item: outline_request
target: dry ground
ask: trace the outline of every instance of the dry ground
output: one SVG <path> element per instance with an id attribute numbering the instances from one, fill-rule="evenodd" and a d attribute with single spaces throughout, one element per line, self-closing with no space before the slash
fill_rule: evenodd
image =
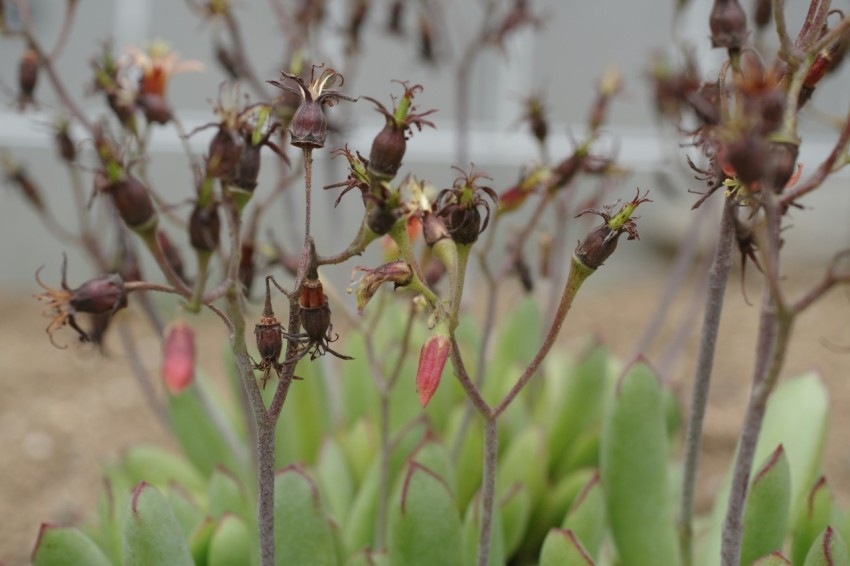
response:
<path id="1" fill-rule="evenodd" d="M 39 314 L 39 307 L 29 296 L 0 298 L 0 359 L 3 371 L 0 381 L 0 561 L 9 566 L 26 563 L 41 521 L 66 522 L 85 517 L 94 507 L 102 464 L 136 441 L 172 445 L 163 428 L 148 409 L 114 343 L 111 358 L 103 359 L 93 351 L 74 346 L 65 351 L 50 347 L 43 332 L 46 322 Z M 746 400 L 757 321 L 757 308 L 746 306 L 735 283 L 730 284 L 727 305 L 722 325 L 715 383 L 712 389 L 700 482 L 699 508 L 704 511 L 728 464 Z M 836 352 L 822 345 L 823 339 L 850 344 L 850 325 L 846 313 L 850 311 L 850 299 L 842 292 L 836 292 L 799 321 L 785 372 L 786 377 L 808 369 L 819 369 L 831 393 L 832 413 L 826 470 L 844 505 L 850 504 L 850 452 L 847 447 L 850 424 L 850 386 L 850 354 Z M 653 310 L 662 282 L 648 282 L 624 292 L 621 285 L 583 292 L 560 339 L 567 345 L 581 343 L 590 331 L 604 337 L 620 357 L 632 357 L 638 336 Z M 679 361 L 669 373 L 681 399 L 688 399 L 688 378 L 697 345 L 694 335 L 684 342 Z M 159 346 L 145 326 L 133 321 L 148 367 L 155 372 L 159 357 Z M 214 319 L 207 320 L 200 334 L 218 352 L 225 336 Z M 682 300 L 656 343 L 663 344 L 675 331 L 676 321 L 687 314 L 687 300 Z M 696 323 L 702 314 L 690 315 Z"/>

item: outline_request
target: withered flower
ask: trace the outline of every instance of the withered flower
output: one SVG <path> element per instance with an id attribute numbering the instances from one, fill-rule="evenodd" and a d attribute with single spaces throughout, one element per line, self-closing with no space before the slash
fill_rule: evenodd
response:
<path id="1" fill-rule="evenodd" d="M 357 283 L 357 288 L 356 292 L 358 313 L 362 315 L 364 309 L 383 283 L 393 283 L 393 289 L 409 285 L 413 278 L 413 270 L 405 260 L 397 260 L 372 269 L 360 266 L 355 267 L 355 272 L 362 271 L 363 275 Z"/>
<path id="2" fill-rule="evenodd" d="M 399 83 L 404 89 L 402 97 L 397 103 L 394 101 L 392 113 L 376 99 L 366 96 L 362 97 L 373 103 L 379 113 L 383 114 L 386 120 L 385 126 L 374 139 L 371 148 L 368 165 L 368 171 L 380 179 L 392 179 L 396 174 L 400 166 L 406 150 L 406 140 L 414 125 L 420 131 L 425 126 L 435 127 L 432 122 L 423 118 L 437 111 L 433 109 L 420 113 L 415 113 L 416 107 L 412 106 L 412 101 L 416 93 L 424 90 L 421 85 L 410 86 L 408 82 L 394 81 Z"/>
<path id="3" fill-rule="evenodd" d="M 467 174 L 456 168 L 463 175 L 457 178 L 451 188 L 443 189 L 437 196 L 434 207 L 437 215 L 443 219 L 450 235 L 457 244 L 473 244 L 477 239 L 479 234 L 485 230 L 488 225 L 491 211 L 489 203 L 482 197 L 481 192 L 486 194 L 494 204 L 498 205 L 498 196 L 492 188 L 477 184 L 478 179 L 490 179 L 482 175 L 472 172 Z M 483 207 L 487 213 L 482 221 L 478 207 Z"/>
<path id="4" fill-rule="evenodd" d="M 615 251 L 619 237 L 624 233 L 628 234 L 628 240 L 639 239 L 637 228 L 632 215 L 637 207 L 644 202 L 652 202 L 647 197 L 648 192 L 641 197 L 638 189 L 635 198 L 623 205 L 617 213 L 612 215 L 614 205 L 604 206 L 603 210 L 593 209 L 587 209 L 579 213 L 576 217 L 588 214 L 595 214 L 603 218 L 605 223 L 591 232 L 577 247 L 575 251 L 575 257 L 587 267 L 594 270 L 601 266 L 604 262 Z"/>
<path id="5" fill-rule="evenodd" d="M 112 314 L 128 305 L 123 279 L 117 274 L 102 275 L 89 280 L 76 289 L 69 289 L 66 280 L 67 258 L 64 258 L 62 266 L 61 289 L 48 287 L 40 278 L 41 267 L 35 274 L 36 281 L 46 292 L 35 295 L 38 300 L 47 301 L 43 312 L 54 317 L 46 330 L 53 345 L 63 349 L 54 340 L 53 334 L 67 323 L 79 334 L 80 341 L 85 342 L 89 340 L 87 333 L 80 328 L 74 317 L 79 313 L 102 314 L 107 313 Z"/>
<path id="6" fill-rule="evenodd" d="M 280 323 L 276 318 L 272 309 L 269 282 L 272 277 L 266 277 L 266 294 L 264 310 L 259 323 L 255 325 L 255 335 L 257 346 L 261 359 L 260 364 L 254 364 L 254 369 L 263 372 L 262 385 L 264 388 L 273 370 L 279 377 L 282 369 L 280 358 L 282 350 L 284 332 Z"/>
<path id="7" fill-rule="evenodd" d="M 340 77 L 340 86 L 344 81 L 342 75 L 329 68 L 322 71 L 317 79 L 314 72 L 321 66 L 313 66 L 309 86 L 301 77 L 281 70 L 281 78 L 289 80 L 297 85 L 297 90 L 288 84 L 277 81 L 266 81 L 269 83 L 288 92 L 298 95 L 301 101 L 290 123 L 290 143 L 294 146 L 306 149 L 315 149 L 324 147 L 327 135 L 327 123 L 323 109 L 323 104 L 331 106 L 339 100 L 345 100 L 353 102 L 357 100 L 330 88 L 334 84 L 336 77 Z"/>

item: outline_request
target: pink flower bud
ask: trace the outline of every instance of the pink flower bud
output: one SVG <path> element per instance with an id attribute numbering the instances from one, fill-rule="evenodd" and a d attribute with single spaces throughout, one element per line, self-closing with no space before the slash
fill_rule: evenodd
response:
<path id="1" fill-rule="evenodd" d="M 165 339 L 163 350 L 163 357 L 162 376 L 166 387 L 171 394 L 177 395 L 190 385 L 194 377 L 195 361 L 196 357 L 194 333 L 191 327 L 183 322 L 176 322 L 171 327 Z"/>
<path id="2" fill-rule="evenodd" d="M 416 385 L 421 404 L 425 407 L 436 391 L 439 385 L 444 368 L 449 355 L 451 346 L 447 336 L 440 334 L 432 334 L 421 348 L 416 380 Z"/>

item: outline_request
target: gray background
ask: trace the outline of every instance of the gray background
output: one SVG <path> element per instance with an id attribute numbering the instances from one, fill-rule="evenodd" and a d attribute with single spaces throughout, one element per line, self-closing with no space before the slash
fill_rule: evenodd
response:
<path id="1" fill-rule="evenodd" d="M 535 2 L 546 23 L 542 29 L 522 31 L 511 39 L 504 53 L 489 51 L 477 63 L 473 76 L 471 162 L 494 179 L 492 185 L 500 191 L 515 181 L 524 165 L 538 158 L 532 138 L 519 123 L 520 99 L 532 92 L 545 92 L 551 126 L 550 155 L 557 161 L 570 153 L 570 135 L 580 139 L 585 135 L 584 123 L 598 77 L 613 65 L 621 70 L 627 88 L 611 107 L 606 144 L 619 148 L 620 161 L 633 171 L 610 195 L 630 199 L 636 186 L 651 190 L 655 203 L 641 209 L 643 245 L 629 244 L 631 251 L 604 275 L 612 279 L 624 274 L 653 276 L 693 219 L 689 189 L 703 189 L 686 168 L 674 128 L 655 124 L 646 72 L 652 52 L 661 50 L 676 58 L 675 39 L 691 44 L 706 78 L 716 75 L 723 54 L 709 49 L 707 15 L 711 2 L 694 0 L 680 16 L 673 36 L 673 1 L 635 2 L 606 0 L 591 2 Z M 403 172 L 413 172 L 442 188 L 454 179 L 454 67 L 457 56 L 478 28 L 483 1 L 441 2 L 445 26 L 437 47 L 444 61 L 436 66 L 421 65 L 415 49 L 416 20 L 407 19 L 408 39 L 389 37 L 384 30 L 388 2 L 374 1 L 363 34 L 364 44 L 357 60 L 345 59 L 339 32 L 350 7 L 348 2 L 328 1 L 329 18 L 314 47 L 314 58 L 347 69 L 346 93 L 369 95 L 386 102 L 399 91 L 390 79 L 406 79 L 426 87 L 418 99 L 421 109 L 438 108 L 436 129 L 417 133 L 409 144 Z M 82 100 L 94 116 L 105 111 L 100 97 L 85 97 L 91 78 L 89 62 L 105 39 L 113 38 L 117 50 L 153 37 L 166 39 L 185 57 L 205 61 L 207 71 L 176 76 L 169 85 L 169 100 L 189 129 L 212 120 L 211 103 L 225 77 L 211 59 L 211 38 L 224 35 L 214 23 L 200 21 L 183 2 L 160 0 L 81 1 L 75 29 L 57 67 L 75 99 Z M 90 275 L 90 267 L 68 247 L 50 236 L 18 193 L 7 189 L 0 194 L 0 290 L 32 292 L 32 274 L 41 264 L 57 265 L 61 251 L 70 253 L 72 282 Z M 57 106 L 44 76 L 36 90 L 41 109 L 20 114 L 10 105 L 0 107 L 0 147 L 24 162 L 42 187 L 58 216 L 71 205 L 67 176 L 50 143 L 49 123 Z M 792 213 L 793 230 L 786 238 L 786 253 L 791 260 L 816 265 L 850 242 L 847 215 L 850 191 L 847 172 L 842 172 L 804 202 L 810 209 Z M 846 70 L 824 82 L 801 121 L 801 160 L 809 174 L 830 150 L 836 136 L 821 115 L 845 115 L 850 103 L 850 72 Z M 263 78 L 276 79 L 284 46 L 267 2 L 245 0 L 236 6 L 253 66 Z M 152 140 L 152 183 L 173 203 L 190 197 L 190 173 L 172 128 L 157 128 Z M 346 246 L 359 220 L 361 208 L 353 194 L 336 211 L 332 208 L 334 196 L 317 191 L 316 212 L 317 240 L 321 253 L 331 253 Z M 352 148 L 368 153 L 370 141 L 383 123 L 366 100 L 330 111 L 349 128 L 344 136 Z M 60 26 L 64 1 L 36 1 L 31 4 L 38 35 L 51 46 Z M 20 42 L 4 38 L 0 42 L 0 80 L 11 89 L 15 85 Z M 343 144 L 336 140 L 316 155 L 317 187 L 344 178 L 342 161 L 329 162 L 329 150 Z M 276 235 L 287 234 L 287 218 L 298 218 L 298 202 L 293 210 L 266 215 Z M 274 174 L 270 152 L 266 157 L 259 190 L 268 190 Z M 789 25 L 795 34 L 804 7 L 788 6 Z M 201 133 L 191 140 L 198 153 L 204 152 L 209 134 Z M 658 174 L 664 174 L 673 190 L 659 190 Z M 577 223 L 573 242 L 588 228 Z M 348 276 L 350 266 L 336 269 L 338 277 Z M 594 181 L 581 183 L 582 192 L 596 187 Z M 519 226 L 524 218 L 518 215 L 507 223 Z M 174 240 L 185 245 L 185 236 L 174 233 Z M 719 198 L 708 204 L 715 214 Z M 708 244 L 712 234 L 702 234 Z"/>

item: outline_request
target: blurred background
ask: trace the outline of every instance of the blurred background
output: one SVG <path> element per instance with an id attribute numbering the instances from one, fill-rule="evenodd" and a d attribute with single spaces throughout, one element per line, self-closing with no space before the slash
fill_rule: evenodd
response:
<path id="1" fill-rule="evenodd" d="M 387 104 L 401 89 L 390 80 L 405 80 L 425 86 L 417 100 L 420 110 L 439 109 L 432 117 L 437 127 L 413 134 L 401 173 L 411 172 L 442 189 L 458 175 L 451 165 L 484 172 L 498 193 L 516 182 L 525 166 L 540 160 L 536 144 L 522 117 L 524 100 L 536 93 L 545 102 L 549 125 L 548 153 L 555 163 L 568 156 L 587 133 L 586 122 L 600 76 L 617 68 L 625 87 L 613 103 L 596 152 L 613 157 L 630 172 L 618 185 L 604 187 L 606 202 L 633 197 L 635 188 L 649 189 L 653 204 L 640 207 L 640 242 L 626 242 L 581 296 L 561 335 L 566 348 L 576 348 L 594 333 L 611 344 L 616 354 L 628 360 L 642 343 L 686 403 L 701 312 L 701 289 L 719 215 L 719 193 L 696 213 L 690 210 L 704 186 L 687 167 L 681 145 L 689 140 L 669 124 L 658 121 L 647 73 L 654 54 L 662 53 L 678 65 L 683 45 L 691 49 L 705 80 L 715 77 L 725 54 L 710 48 L 707 25 L 710 0 L 691 0 L 675 15 L 674 1 L 533 2 L 543 25 L 511 34 L 503 49 L 487 49 L 470 69 L 469 145 L 466 154 L 458 153 L 456 91 L 458 62 L 478 31 L 487 1 L 408 1 L 401 36 L 386 32 L 392 1 L 372 0 L 354 52 L 345 31 L 358 1 L 327 0 L 325 20 L 309 47 L 315 58 L 344 71 L 346 94 L 371 96 Z M 79 251 L 52 236 L 18 192 L 7 186 L 0 194 L 0 499 L 0 562 L 25 563 L 40 522 L 83 518 L 94 506 L 101 464 L 135 441 L 170 442 L 143 402 L 117 344 L 104 355 L 75 344 L 63 352 L 48 345 L 32 274 L 44 264 L 44 281 L 58 283 L 61 253 L 67 253 L 72 288 L 95 273 Z M 80 1 L 72 33 L 56 67 L 71 96 L 97 117 L 106 111 L 101 96 L 90 96 L 91 61 L 109 39 L 119 54 L 129 46 L 145 47 L 153 39 L 165 39 L 185 58 L 203 61 L 205 72 L 181 74 L 168 83 L 168 100 L 189 131 L 213 120 L 212 105 L 226 76 L 214 58 L 214 46 L 227 36 L 220 23 L 199 17 L 186 3 L 169 0 Z M 5 104 L 0 105 L 0 150 L 25 165 L 59 218 L 74 207 L 65 168 L 56 156 L 50 129 L 60 107 L 45 76 L 39 78 L 36 109 L 20 113 L 13 102 L 22 40 L 0 37 L 0 83 Z M 828 469 L 845 504 L 850 503 L 850 454 L 846 450 L 850 421 L 842 410 L 849 398 L 850 357 L 839 346 L 850 346 L 847 293 L 837 290 L 800 320 L 786 374 L 818 368 L 830 386 L 835 411 Z M 709 420 L 704 486 L 709 491 L 726 468 L 749 388 L 758 309 L 745 304 L 738 270 L 730 281 Z M 840 171 L 789 215 L 783 250 L 786 282 L 792 296 L 818 281 L 830 256 L 850 243 L 850 171 Z M 830 119 L 845 117 L 850 103 L 850 69 L 847 65 L 820 85 L 799 123 L 804 178 L 829 153 L 838 135 Z M 252 67 L 262 79 L 277 79 L 285 56 L 274 5 L 292 12 L 301 2 L 244 0 L 234 5 Z M 365 154 L 384 121 L 368 101 L 336 106 L 329 114 L 341 130 L 315 158 L 315 188 L 344 179 L 345 163 L 330 159 L 331 150 L 346 144 Z M 191 172 L 173 127 L 155 127 L 150 143 L 150 180 L 171 203 L 185 203 L 193 194 Z M 336 253 L 346 247 L 360 222 L 361 205 L 352 194 L 334 209 L 335 192 L 315 191 L 313 227 L 320 254 Z M 654 341 L 641 339 L 655 313 L 681 243 L 692 238 L 699 242 L 688 285 L 678 291 Z M 32 23 L 45 45 L 52 45 L 62 25 L 65 2 L 31 0 Z M 300 230 L 302 200 L 295 195 L 266 215 L 265 230 L 284 240 Z M 226 334 L 217 322 L 201 317 L 202 369 L 216 377 Z M 145 355 L 144 364 L 156 376 L 160 344 L 135 312 L 122 312 Z M 344 291 L 354 265 L 375 265 L 376 255 L 367 255 L 324 273 Z M 435 24 L 431 61 L 425 59 L 420 35 L 423 9 Z M 278 171 L 268 152 L 257 192 L 272 186 Z M 807 6 L 789 2 L 786 19 L 795 35 Z M 761 297 L 757 272 L 750 267 L 746 286 L 753 304 Z M 212 129 L 190 138 L 196 154 L 204 154 Z M 568 241 L 578 240 L 593 223 L 571 222 Z M 523 292 L 511 281 L 500 297 L 507 306 Z M 507 232 L 519 230 L 529 211 L 506 218 Z M 574 190 L 585 195 L 600 189 L 598 181 L 581 181 Z M 15 5 L 4 1 L 8 27 L 17 26 Z M 541 280 L 535 291 L 544 299 L 554 282 Z M 531 266 L 537 259 L 536 237 L 527 246 Z M 176 245 L 186 246 L 186 235 L 173 232 Z M 504 253 L 504 240 L 497 240 L 493 257 Z M 481 309 L 471 291 L 467 308 Z M 103 218 L 105 240 L 114 237 Z M 701 214 L 704 218 L 695 233 L 691 228 Z M 768 54 L 776 41 L 767 36 Z M 95 166 L 90 154 L 81 162 Z M 166 314 L 175 305 L 164 300 Z M 846 0 L 833 5 L 848 10 Z"/>

